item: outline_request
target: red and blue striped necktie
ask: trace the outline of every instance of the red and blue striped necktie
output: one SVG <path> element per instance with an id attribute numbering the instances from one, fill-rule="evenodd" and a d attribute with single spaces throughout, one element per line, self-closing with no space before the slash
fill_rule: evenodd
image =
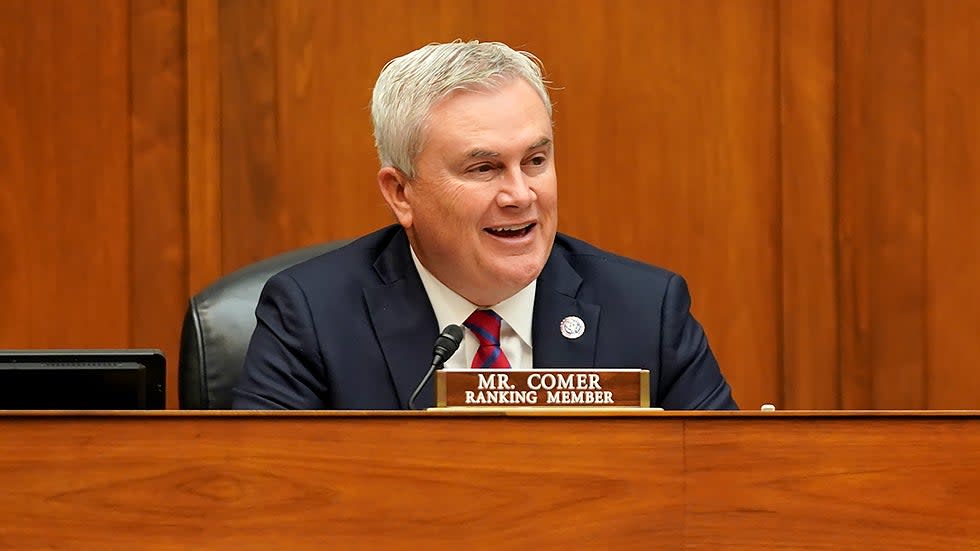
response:
<path id="1" fill-rule="evenodd" d="M 472 362 L 471 368 L 510 368 L 510 364 L 500 347 L 500 337 L 501 317 L 492 310 L 477 309 L 469 316 L 463 325 L 475 335 L 479 342 L 479 346 Z"/>

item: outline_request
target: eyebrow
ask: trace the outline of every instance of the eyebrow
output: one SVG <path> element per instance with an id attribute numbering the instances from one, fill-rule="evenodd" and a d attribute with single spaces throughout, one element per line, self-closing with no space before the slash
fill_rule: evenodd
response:
<path id="1" fill-rule="evenodd" d="M 470 158 L 493 157 L 499 157 L 500 153 L 495 151 L 476 149 L 468 153 L 467 157 Z M 530 151 L 551 144 L 552 139 L 547 137 L 543 137 L 527 148 L 526 151 Z"/>

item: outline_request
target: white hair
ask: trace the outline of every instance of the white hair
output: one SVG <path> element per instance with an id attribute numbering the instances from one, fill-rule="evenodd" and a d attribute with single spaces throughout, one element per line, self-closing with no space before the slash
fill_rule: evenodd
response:
<path id="1" fill-rule="evenodd" d="M 458 40 L 450 43 L 430 44 L 388 62 L 382 70 L 373 90 L 371 106 L 375 143 L 382 167 L 395 167 L 410 177 L 415 177 L 414 160 L 421 150 L 426 120 L 432 107 L 456 89 L 479 90 L 496 88 L 516 78 L 521 78 L 528 82 L 542 99 L 550 118 L 552 114 L 552 105 L 542 75 L 542 65 L 539 59 L 529 52 L 516 51 L 501 43 Z"/>

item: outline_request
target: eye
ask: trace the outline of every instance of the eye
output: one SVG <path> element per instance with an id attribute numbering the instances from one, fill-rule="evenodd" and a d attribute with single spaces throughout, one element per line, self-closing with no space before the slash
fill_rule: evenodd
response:
<path id="1" fill-rule="evenodd" d="M 472 166 L 466 169 L 466 173 L 482 177 L 488 176 L 497 171 L 498 167 L 491 163 L 481 163 Z"/>
<path id="2" fill-rule="evenodd" d="M 524 164 L 529 166 L 536 167 L 541 167 L 547 164 L 548 158 L 546 154 L 539 153 L 525 160 Z"/>

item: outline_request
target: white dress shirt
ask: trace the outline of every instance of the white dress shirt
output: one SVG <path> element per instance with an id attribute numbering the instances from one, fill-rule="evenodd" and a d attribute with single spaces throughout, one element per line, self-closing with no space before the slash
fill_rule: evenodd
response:
<path id="1" fill-rule="evenodd" d="M 531 335 L 533 308 L 536 288 L 536 279 L 511 297 L 491 307 L 502 319 L 500 341 L 502 350 L 513 369 L 522 368 L 529 369 L 533 367 Z M 456 293 L 440 281 L 422 265 L 413 249 L 411 249 L 412 257 L 434 311 L 440 331 L 450 324 L 463 325 L 463 323 L 478 307 Z M 479 346 L 479 342 L 469 329 L 464 327 L 464 340 L 459 350 L 445 362 L 444 369 L 470 369 L 473 358 Z"/>

